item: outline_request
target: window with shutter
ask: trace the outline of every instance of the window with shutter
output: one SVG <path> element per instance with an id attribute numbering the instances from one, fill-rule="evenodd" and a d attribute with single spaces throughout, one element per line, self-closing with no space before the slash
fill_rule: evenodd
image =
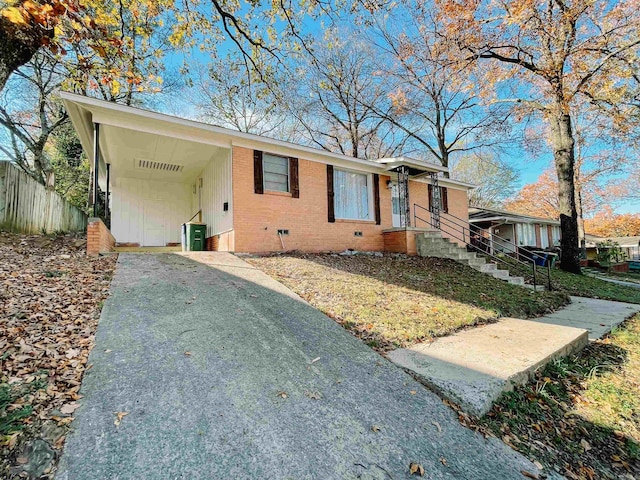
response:
<path id="1" fill-rule="evenodd" d="M 289 178 L 290 174 L 289 168 L 289 158 L 278 156 L 272 154 L 264 153 L 263 158 L 264 191 L 265 190 L 280 192 L 290 192 Z"/>

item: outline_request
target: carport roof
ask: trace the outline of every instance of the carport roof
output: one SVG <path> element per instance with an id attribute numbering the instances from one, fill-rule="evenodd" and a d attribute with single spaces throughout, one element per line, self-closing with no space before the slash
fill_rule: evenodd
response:
<path id="1" fill-rule="evenodd" d="M 448 172 L 447 168 L 425 161 L 401 157 L 396 159 L 382 159 L 375 161 L 360 159 L 258 135 L 238 131 L 151 111 L 66 92 L 62 92 L 61 97 L 79 136 L 84 149 L 89 155 L 93 150 L 93 124 L 97 123 L 144 133 L 153 134 L 223 148 L 230 148 L 236 146 L 272 152 L 278 154 L 306 159 L 376 173 L 383 173 L 387 171 L 389 161 L 410 162 L 411 166 L 420 166 L 423 171 Z M 465 189 L 472 188 L 472 185 L 442 177 L 439 183 Z M 100 144 L 102 149 L 104 140 L 101 136 Z M 105 171 L 103 162 L 100 170 Z M 104 153 L 108 158 L 108 150 Z M 105 180 L 101 176 L 101 183 Z"/>

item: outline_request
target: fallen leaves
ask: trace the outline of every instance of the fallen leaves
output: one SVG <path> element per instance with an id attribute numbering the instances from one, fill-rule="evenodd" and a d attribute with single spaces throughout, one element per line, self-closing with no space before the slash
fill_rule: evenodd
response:
<path id="1" fill-rule="evenodd" d="M 288 396 L 287 392 L 283 391 L 279 391 L 275 394 L 278 396 L 284 399 L 286 399 Z"/>
<path id="2" fill-rule="evenodd" d="M 122 419 L 127 415 L 129 414 L 129 412 L 123 411 L 121 412 L 114 412 L 115 416 L 116 414 L 116 419 L 114 420 L 114 424 L 117 428 L 121 423 Z"/>
<path id="3" fill-rule="evenodd" d="M 415 475 L 424 476 L 425 471 L 422 465 L 417 463 L 416 463 L 411 462 L 409 466 L 409 472 L 411 475 Z"/>
<path id="4" fill-rule="evenodd" d="M 39 423 L 51 420 L 61 427 L 69 424 L 81 398 L 79 390 L 83 374 L 89 367 L 86 360 L 94 344 L 94 336 L 102 303 L 108 297 L 110 281 L 116 262 L 116 257 L 87 257 L 84 252 L 85 237 L 72 235 L 54 237 L 17 235 L 2 232 L 0 236 L 0 378 L 0 384 L 7 384 L 16 389 L 23 389 L 26 393 L 14 402 L 15 408 L 32 407 L 32 413 L 21 422 L 29 428 L 6 436 L 1 453 L 0 472 L 7 466 L 12 451 L 23 443 Z M 58 449 L 62 448 L 62 441 L 53 445 Z"/>
<path id="5" fill-rule="evenodd" d="M 80 404 L 76 403 L 70 403 L 63 405 L 60 409 L 61 413 L 65 414 L 66 415 L 71 415 L 74 413 L 76 409 L 80 407 Z"/>

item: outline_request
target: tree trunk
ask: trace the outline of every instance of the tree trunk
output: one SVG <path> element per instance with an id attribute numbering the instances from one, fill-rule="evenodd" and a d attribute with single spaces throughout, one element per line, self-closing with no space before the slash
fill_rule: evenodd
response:
<path id="1" fill-rule="evenodd" d="M 575 199 L 576 203 L 577 220 L 578 224 L 578 229 L 579 245 L 582 245 L 583 240 L 585 240 L 584 219 L 584 215 L 582 203 L 582 191 L 580 187 L 576 185 Z"/>
<path id="2" fill-rule="evenodd" d="M 574 149 L 575 145 L 572 128 L 572 122 L 570 113 L 558 103 L 556 108 L 550 115 L 550 139 L 553 149 L 554 159 L 558 180 L 559 208 L 561 227 L 561 259 L 560 268 L 571 273 L 581 273 L 579 258 L 579 245 L 578 224 L 575 197 L 574 174 L 575 154 Z"/>
<path id="3" fill-rule="evenodd" d="M 6 18 L 0 15 L 0 92 L 3 90 L 6 83 L 11 74 L 18 68 L 26 63 L 32 58 L 42 45 L 45 38 L 51 38 L 53 35 L 53 30 L 45 30 L 40 25 L 21 27 L 12 23 Z"/>

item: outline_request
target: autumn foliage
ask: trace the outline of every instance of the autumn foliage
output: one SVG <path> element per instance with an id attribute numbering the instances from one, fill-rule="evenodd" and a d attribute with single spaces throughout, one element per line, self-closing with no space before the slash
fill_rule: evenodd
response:
<path id="1" fill-rule="evenodd" d="M 615 214 L 611 208 L 607 207 L 592 218 L 585 220 L 585 229 L 587 233 L 602 237 L 613 237 L 640 236 L 640 213 Z"/>
<path id="2" fill-rule="evenodd" d="M 558 189 L 557 180 L 555 174 L 552 170 L 547 170 L 543 172 L 535 183 L 528 184 L 523 187 L 513 200 L 507 201 L 504 205 L 505 209 L 520 214 L 552 219 L 557 220 L 560 214 L 558 203 Z"/>

